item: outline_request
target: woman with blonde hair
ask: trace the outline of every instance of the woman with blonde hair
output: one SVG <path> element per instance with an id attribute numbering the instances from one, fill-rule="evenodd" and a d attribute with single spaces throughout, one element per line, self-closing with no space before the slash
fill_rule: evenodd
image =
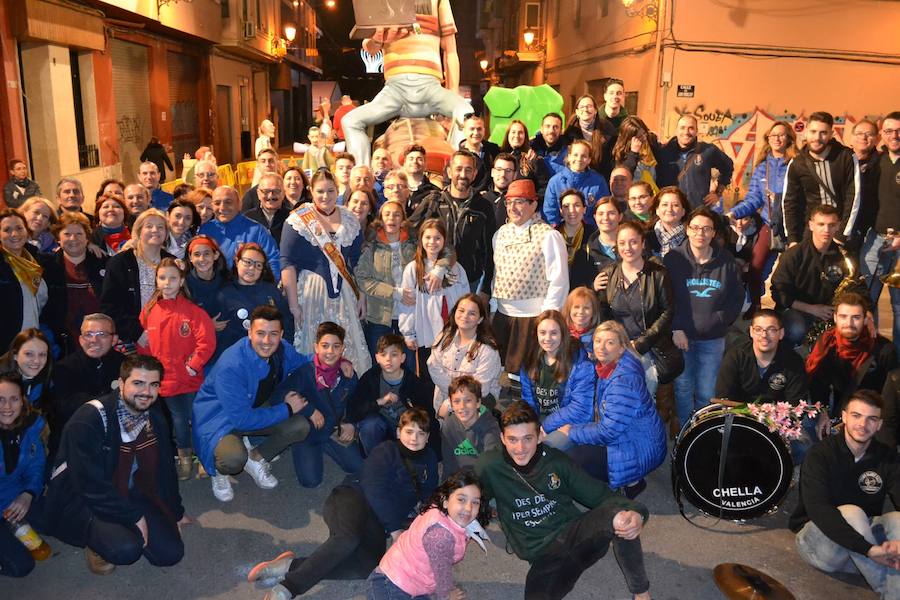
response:
<path id="1" fill-rule="evenodd" d="M 28 199 L 16 211 L 24 217 L 29 232 L 29 238 L 28 243 L 39 252 L 45 253 L 54 251 L 59 247 L 50 230 L 57 220 L 56 210 L 50 201 L 42 197 L 35 196 Z"/>
<path id="2" fill-rule="evenodd" d="M 137 216 L 132 227 L 132 247 L 122 251 L 109 259 L 106 266 L 107 272 L 100 299 L 101 312 L 113 318 L 120 340 L 125 343 L 146 347 L 147 335 L 140 323 L 139 317 L 142 309 L 156 290 L 156 269 L 162 258 L 173 256 L 164 250 L 168 235 L 168 221 L 164 212 L 154 208 L 149 208 Z"/>
<path id="3" fill-rule="evenodd" d="M 627 331 L 619 322 L 605 321 L 595 329 L 593 340 L 597 379 L 591 406 L 586 409 L 571 403 L 571 414 L 587 416 L 579 421 L 569 421 L 558 428 L 576 446 L 569 451 L 570 456 L 591 475 L 609 483 L 610 487 L 622 490 L 627 497 L 633 498 L 646 487 L 645 476 L 664 462 L 667 449 L 667 440 L 664 428 L 645 383 L 644 369 L 641 361 L 630 348 Z"/>

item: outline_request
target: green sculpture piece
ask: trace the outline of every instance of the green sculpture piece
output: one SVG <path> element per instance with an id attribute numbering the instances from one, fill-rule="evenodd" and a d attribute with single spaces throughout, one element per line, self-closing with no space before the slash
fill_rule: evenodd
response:
<path id="1" fill-rule="evenodd" d="M 484 101 L 490 112 L 491 129 L 489 138 L 491 142 L 502 145 L 504 141 L 504 134 L 510 122 L 515 119 L 521 120 L 526 124 L 529 134 L 533 136 L 539 129 L 543 116 L 550 112 L 555 112 L 562 116 L 565 121 L 563 110 L 564 101 L 562 96 L 548 84 L 543 84 L 539 86 L 519 86 L 513 89 L 492 86 L 484 97 Z"/>

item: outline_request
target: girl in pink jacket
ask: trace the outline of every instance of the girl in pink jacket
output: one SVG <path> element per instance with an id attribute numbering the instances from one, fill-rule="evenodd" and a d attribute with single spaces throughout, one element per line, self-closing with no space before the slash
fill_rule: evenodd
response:
<path id="1" fill-rule="evenodd" d="M 464 558 L 467 541 L 471 538 L 486 551 L 484 540 L 489 538 L 483 528 L 489 522 L 489 507 L 487 502 L 482 503 L 482 492 L 480 482 L 470 470 L 462 470 L 451 476 L 439 486 L 428 503 L 406 531 L 397 538 L 367 580 L 367 600 L 378 600 L 434 598 L 441 600 L 466 600 L 465 590 L 454 584 L 452 567 Z"/>
<path id="2" fill-rule="evenodd" d="M 215 351 L 215 330 L 212 320 L 206 312 L 188 299 L 185 283 L 185 273 L 174 258 L 163 258 L 156 269 L 156 290 L 141 312 L 140 323 L 147 334 L 149 354 L 160 360 L 165 368 L 159 394 L 165 401 L 171 413 L 175 438 L 179 456 L 178 475 L 180 480 L 190 479 L 192 473 L 193 457 L 190 424 L 192 405 L 195 394 L 202 384 L 204 367 Z"/>

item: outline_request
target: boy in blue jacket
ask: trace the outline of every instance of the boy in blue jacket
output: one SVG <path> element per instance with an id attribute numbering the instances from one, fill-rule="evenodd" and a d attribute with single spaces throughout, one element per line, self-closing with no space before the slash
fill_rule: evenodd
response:
<path id="1" fill-rule="evenodd" d="M 357 439 L 357 429 L 348 416 L 349 401 L 359 381 L 349 362 L 343 358 L 345 331 L 340 325 L 326 320 L 317 327 L 313 361 L 302 366 L 289 376 L 277 389 L 273 398 L 283 398 L 287 402 L 298 394 L 302 401 L 299 413 L 310 420 L 312 426 L 306 439 L 292 447 L 294 467 L 300 485 L 309 488 L 317 487 L 323 481 L 323 455 L 328 454 L 347 474 L 357 473 L 362 465 L 362 458 Z"/>

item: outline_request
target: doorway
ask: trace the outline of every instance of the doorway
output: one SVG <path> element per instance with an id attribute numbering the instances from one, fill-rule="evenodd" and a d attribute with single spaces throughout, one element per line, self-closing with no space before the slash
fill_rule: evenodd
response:
<path id="1" fill-rule="evenodd" d="M 216 94 L 216 130 L 218 134 L 216 153 L 218 164 L 235 164 L 232 148 L 232 139 L 233 135 L 232 124 L 231 95 L 231 86 L 217 85 Z"/>

